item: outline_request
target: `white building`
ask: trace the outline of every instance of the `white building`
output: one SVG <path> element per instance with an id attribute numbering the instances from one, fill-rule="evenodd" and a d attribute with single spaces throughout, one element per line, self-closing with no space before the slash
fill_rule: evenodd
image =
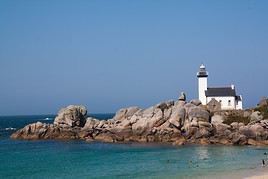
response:
<path id="1" fill-rule="evenodd" d="M 199 71 L 197 74 L 198 80 L 199 100 L 203 103 L 201 104 L 206 105 L 211 102 L 215 102 L 215 99 L 220 105 L 220 109 L 223 110 L 235 110 L 242 109 L 242 96 L 240 95 L 236 95 L 235 85 L 231 85 L 230 87 L 208 87 L 207 79 L 208 77 L 208 73 L 206 70 L 205 66 L 202 64 L 200 67 Z"/>

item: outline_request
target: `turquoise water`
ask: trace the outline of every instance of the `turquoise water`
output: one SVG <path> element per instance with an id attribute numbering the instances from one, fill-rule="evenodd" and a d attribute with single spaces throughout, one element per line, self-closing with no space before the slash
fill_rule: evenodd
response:
<path id="1" fill-rule="evenodd" d="M 17 129 L 29 123 L 39 121 L 52 123 L 54 116 L 12 116 L 10 117 L 0 117 L 0 178 L 199 178 L 212 178 L 227 177 L 226 173 L 243 173 L 247 171 L 249 173 L 256 171 L 260 167 L 261 159 L 265 158 L 264 152 L 268 151 L 268 147 L 232 146 L 184 146 L 176 147 L 168 145 L 146 144 L 110 144 L 97 142 L 89 143 L 82 141 L 29 141 L 13 140 L 9 139 L 9 135 Z M 111 115 L 98 115 L 95 117 L 106 118 L 110 118 Z"/>

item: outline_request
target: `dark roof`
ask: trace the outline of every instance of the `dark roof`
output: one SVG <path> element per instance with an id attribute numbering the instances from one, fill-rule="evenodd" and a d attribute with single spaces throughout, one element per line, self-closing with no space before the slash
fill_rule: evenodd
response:
<path id="1" fill-rule="evenodd" d="M 216 88 L 209 88 L 205 91 L 205 95 L 208 97 L 224 96 L 232 96 L 236 97 L 236 93 L 234 88 L 233 90 L 231 87 L 220 87 Z"/>
<path id="2" fill-rule="evenodd" d="M 208 77 L 208 75 L 206 71 L 200 71 L 197 73 L 197 77 Z"/>
<path id="3" fill-rule="evenodd" d="M 242 101 L 241 96 L 236 96 L 236 100 L 238 101 Z"/>

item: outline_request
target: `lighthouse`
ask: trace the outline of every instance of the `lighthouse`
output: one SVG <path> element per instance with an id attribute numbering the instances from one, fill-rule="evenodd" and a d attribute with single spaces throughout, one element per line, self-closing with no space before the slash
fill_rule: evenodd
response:
<path id="1" fill-rule="evenodd" d="M 237 95 L 235 86 L 231 85 L 226 87 L 208 87 L 208 71 L 207 73 L 206 68 L 203 64 L 199 67 L 199 71 L 197 72 L 198 84 L 198 91 L 199 99 L 203 105 L 206 105 L 212 109 L 210 110 L 236 110 L 243 109 L 242 102 L 242 97 L 241 95 Z"/>
<path id="2" fill-rule="evenodd" d="M 208 72 L 206 70 L 205 66 L 202 64 L 200 67 L 198 73 L 197 71 L 198 84 L 199 100 L 203 103 L 201 104 L 206 105 L 207 103 L 207 101 L 205 91 L 206 91 L 208 86 L 207 84 Z"/>

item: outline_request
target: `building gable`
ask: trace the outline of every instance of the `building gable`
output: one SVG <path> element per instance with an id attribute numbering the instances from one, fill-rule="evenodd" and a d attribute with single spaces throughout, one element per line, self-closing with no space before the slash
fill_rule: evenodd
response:
<path id="1" fill-rule="evenodd" d="M 221 103 L 219 102 L 214 98 L 212 98 L 208 104 L 207 102 L 207 106 L 208 110 L 213 111 L 217 111 L 221 110 Z"/>

